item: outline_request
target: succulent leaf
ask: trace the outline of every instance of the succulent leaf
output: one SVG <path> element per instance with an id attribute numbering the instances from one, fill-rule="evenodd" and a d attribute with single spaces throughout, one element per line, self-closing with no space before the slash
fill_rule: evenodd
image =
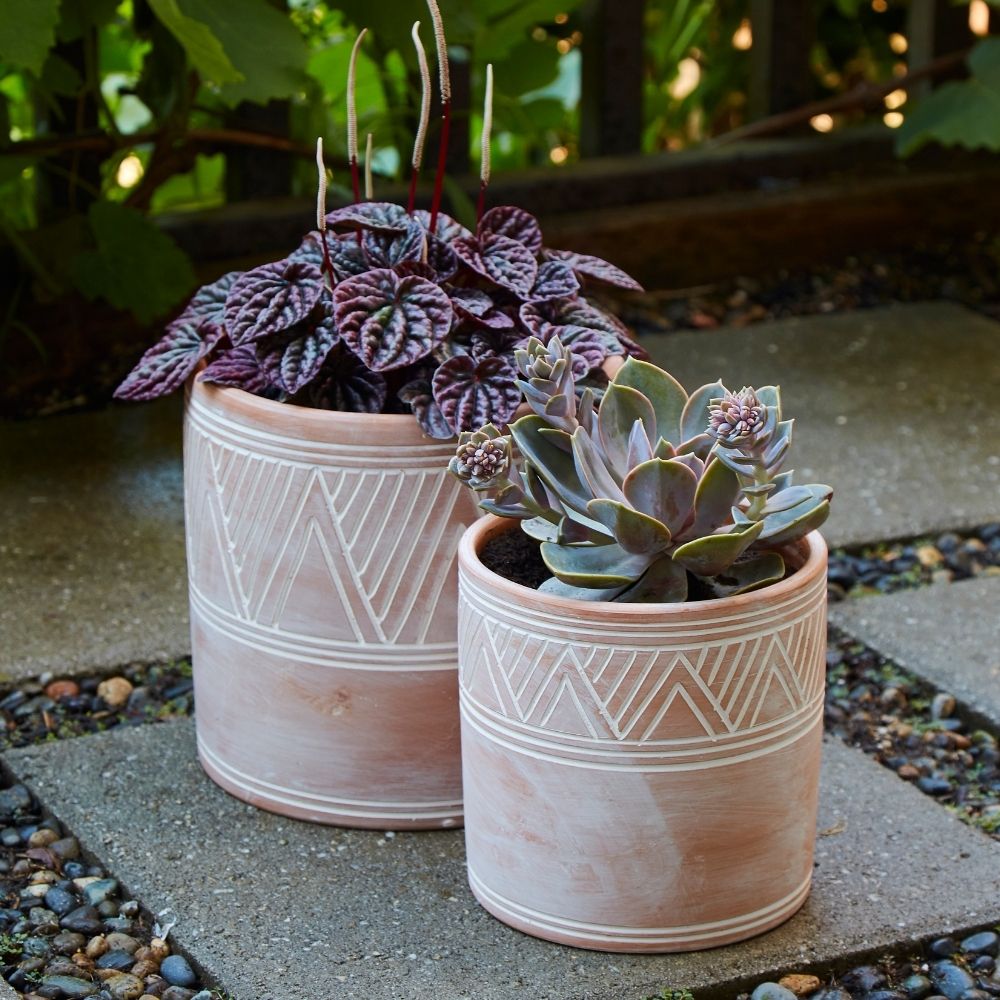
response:
<path id="1" fill-rule="evenodd" d="M 743 556 L 711 580 L 711 586 L 716 598 L 722 598 L 750 592 L 781 581 L 785 574 L 785 564 L 781 555 L 775 552 L 756 553 Z"/>
<path id="2" fill-rule="evenodd" d="M 528 212 L 513 206 L 498 206 L 489 210 L 482 216 L 477 229 L 477 236 L 481 239 L 490 235 L 499 235 L 515 240 L 529 249 L 533 256 L 539 253 L 542 247 L 542 235 L 537 220 Z"/>
<path id="3" fill-rule="evenodd" d="M 723 463 L 714 460 L 709 462 L 698 484 L 694 499 L 695 519 L 685 534 L 697 537 L 711 533 L 726 523 L 730 516 L 731 508 L 736 504 L 740 494 L 740 483 L 738 477 Z"/>
<path id="4" fill-rule="evenodd" d="M 657 418 L 651 401 L 637 389 L 613 381 L 605 392 L 599 406 L 597 418 L 601 445 L 605 454 L 621 478 L 631 467 L 628 461 L 629 443 L 635 424 L 639 422 L 648 440 L 655 440 L 657 433 Z"/>
<path id="5" fill-rule="evenodd" d="M 763 521 L 757 522 L 762 525 L 761 541 L 771 547 L 793 541 L 820 526 L 828 516 L 832 491 L 828 486 L 816 485 L 807 487 L 810 491 L 810 497 L 791 508 L 767 515 Z"/>
<path id="6" fill-rule="evenodd" d="M 593 499 L 588 505 L 588 512 L 598 521 L 610 530 L 618 544 L 627 552 L 638 554 L 658 553 L 663 551 L 669 546 L 671 539 L 670 531 L 659 521 L 628 506 L 624 503 L 603 499 Z"/>
<path id="7" fill-rule="evenodd" d="M 345 343 L 371 370 L 380 371 L 400 368 L 424 358 L 449 335 L 453 314 L 447 294 L 430 280 L 414 275 L 401 277 L 390 269 L 377 269 L 342 281 L 334 291 L 336 325 Z"/>
<path id="8" fill-rule="evenodd" d="M 710 535 L 698 538 L 679 546 L 673 553 L 674 560 L 696 575 L 706 577 L 711 577 L 723 572 L 729 567 L 743 554 L 762 532 L 763 525 L 760 521 L 740 531 Z"/>
<path id="9" fill-rule="evenodd" d="M 630 387 L 643 395 L 651 402 L 656 418 L 656 429 L 649 437 L 661 437 L 676 445 L 681 443 L 680 422 L 688 398 L 686 391 L 673 377 L 653 364 L 629 357 L 615 375 L 612 384 Z"/>
<path id="10" fill-rule="evenodd" d="M 683 603 L 688 597 L 688 581 L 687 572 L 684 567 L 667 556 L 661 556 L 654 561 L 636 583 L 622 591 L 615 599 L 620 602 L 637 603 Z"/>
<path id="11" fill-rule="evenodd" d="M 582 429 L 578 428 L 573 434 L 572 439 L 573 458 L 581 480 L 589 488 L 591 496 L 624 502 L 625 498 L 622 489 L 608 465 L 604 456 L 595 443 Z"/>
<path id="12" fill-rule="evenodd" d="M 458 259 L 473 271 L 494 284 L 511 292 L 522 298 L 528 297 L 537 277 L 538 265 L 532 252 L 523 244 L 506 236 L 495 234 L 488 234 L 481 238 L 457 239 L 450 245 Z"/>
<path id="13" fill-rule="evenodd" d="M 709 404 L 712 399 L 719 398 L 725 391 L 725 387 L 720 381 L 700 386 L 689 397 L 680 417 L 680 432 L 679 441 L 688 441 L 702 435 L 708 420 Z"/>
<path id="14" fill-rule="evenodd" d="M 608 601 L 615 600 L 618 595 L 622 593 L 624 588 L 616 587 L 605 589 L 590 588 L 574 586 L 565 583 L 557 577 L 553 576 L 546 580 L 538 587 L 538 591 L 549 595 L 574 600 L 595 601 Z"/>
<path id="15" fill-rule="evenodd" d="M 622 491 L 631 506 L 663 523 L 673 536 L 680 534 L 691 512 L 697 489 L 697 478 L 690 468 L 672 459 L 668 460 L 654 458 L 633 468 L 625 478 Z"/>
<path id="16" fill-rule="evenodd" d="M 629 553 L 614 542 L 607 545 L 573 546 L 544 542 L 540 547 L 542 559 L 553 574 L 566 584 L 587 588 L 608 589 L 627 585 L 637 580 L 647 568 L 652 560 L 648 555 Z"/>
<path id="17" fill-rule="evenodd" d="M 585 514 L 587 502 L 593 497 L 581 482 L 571 455 L 560 448 L 539 432 L 547 427 L 544 419 L 535 413 L 520 418 L 510 425 L 509 431 L 519 451 L 535 470 L 552 492 L 567 505 Z"/>

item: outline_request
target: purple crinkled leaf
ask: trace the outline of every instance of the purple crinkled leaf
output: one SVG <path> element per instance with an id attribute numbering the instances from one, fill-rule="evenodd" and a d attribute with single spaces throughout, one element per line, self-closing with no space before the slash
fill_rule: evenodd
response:
<path id="1" fill-rule="evenodd" d="M 226 330 L 235 345 L 278 333 L 289 328 L 304 319 L 320 298 L 324 289 L 324 279 L 319 268 L 305 260 L 282 260 L 255 268 L 245 273 L 233 283 L 227 298 L 225 313 Z"/>
<path id="2" fill-rule="evenodd" d="M 542 250 L 542 234 L 538 223 L 534 216 L 522 209 L 512 206 L 497 206 L 486 212 L 478 223 L 477 236 L 482 239 L 489 235 L 501 235 L 513 239 L 527 247 L 534 255 Z"/>
<path id="3" fill-rule="evenodd" d="M 383 410 L 387 393 L 386 380 L 379 373 L 368 370 L 353 353 L 340 344 L 330 352 L 315 378 L 304 387 L 291 402 L 321 409 L 363 413 L 379 413 Z"/>
<path id="4" fill-rule="evenodd" d="M 327 214 L 326 221 L 329 228 L 337 230 L 371 230 L 402 233 L 406 230 L 411 220 L 405 209 L 398 204 L 386 202 L 365 202 L 336 209 Z"/>
<path id="5" fill-rule="evenodd" d="M 547 259 L 564 262 L 579 275 L 598 282 L 628 290 L 643 291 L 643 287 L 625 272 L 602 258 L 570 251 L 545 249 L 544 254 Z"/>
<path id="6" fill-rule="evenodd" d="M 447 294 L 433 282 L 416 275 L 400 276 L 390 269 L 377 269 L 342 281 L 334 292 L 336 325 L 345 343 L 370 369 L 378 371 L 400 368 L 426 357 L 436 346 L 447 338 L 453 319 L 453 311 Z"/>
<path id="7" fill-rule="evenodd" d="M 273 385 L 262 368 L 258 359 L 256 346 L 251 343 L 234 347 L 208 365 L 198 377 L 198 381 L 236 388 L 258 395 L 274 396 L 280 393 L 280 387 Z"/>
<path id="8" fill-rule="evenodd" d="M 571 267 L 559 261 L 550 260 L 542 263 L 539 267 L 535 283 L 528 297 L 530 302 L 538 302 L 575 297 L 580 288 L 580 284 Z"/>
<path id="9" fill-rule="evenodd" d="M 521 392 L 514 383 L 515 371 L 506 359 L 495 357 L 485 358 L 479 361 L 467 355 L 457 355 L 444 362 L 436 371 L 432 380 L 433 394 L 445 418 L 455 431 L 476 430 L 488 422 L 502 427 L 513 415 L 521 402 Z"/>
<path id="10" fill-rule="evenodd" d="M 365 230 L 362 240 L 362 246 L 369 268 L 392 268 L 409 261 L 423 261 L 427 235 L 423 227 L 416 221 L 411 219 L 405 231 L 401 233 L 390 233 Z"/>
<path id="11" fill-rule="evenodd" d="M 436 222 L 436 228 L 433 235 L 444 242 L 448 243 L 460 238 L 467 238 L 472 236 L 471 231 L 449 215 L 439 211 Z M 413 217 L 422 225 L 425 230 L 430 231 L 430 225 L 431 213 L 422 209 L 414 210 Z"/>
<path id="12" fill-rule="evenodd" d="M 303 321 L 277 334 L 263 338 L 257 342 L 258 359 L 269 380 L 291 394 L 297 393 L 316 376 L 331 350 L 340 339 L 335 326 L 332 311 L 327 300 L 323 298 Z"/>
<path id="13" fill-rule="evenodd" d="M 515 348 L 527 343 L 520 331 L 510 330 L 497 330 L 488 328 L 474 331 L 469 338 L 468 353 L 477 360 L 482 360 L 488 357 L 502 357 L 506 359 L 513 369 L 516 367 L 513 354 Z"/>
<path id="14" fill-rule="evenodd" d="M 430 437 L 440 440 L 446 440 L 454 437 L 455 433 L 444 416 L 433 396 L 430 380 L 424 376 L 406 383 L 397 393 L 400 401 L 410 406 L 423 432 Z"/>
<path id="15" fill-rule="evenodd" d="M 434 237 L 430 237 L 427 242 L 427 263 L 433 270 L 435 275 L 434 280 L 440 283 L 448 280 L 454 276 L 459 266 L 458 258 L 450 245 L 441 239 Z"/>
<path id="16" fill-rule="evenodd" d="M 627 330 L 616 318 L 581 298 L 538 303 L 527 303 L 521 307 L 519 315 L 524 326 L 535 336 L 546 343 L 554 336 L 558 336 L 565 345 L 569 345 L 579 337 L 591 335 L 604 345 L 605 355 L 626 353 Z"/>
<path id="17" fill-rule="evenodd" d="M 482 238 L 458 239 L 452 243 L 452 248 L 460 260 L 475 272 L 493 283 L 514 293 L 521 298 L 527 298 L 534 284 L 539 269 L 533 253 L 523 244 L 505 235 L 488 234 Z"/>
<path id="18" fill-rule="evenodd" d="M 151 348 L 145 352 L 135 367 L 113 393 L 115 398 L 137 401 L 153 399 L 170 393 L 181 387 L 186 379 L 223 336 L 222 326 L 207 320 L 197 322 L 176 320 L 169 325 L 164 336 Z"/>
<path id="19" fill-rule="evenodd" d="M 363 273 L 371 268 L 355 233 L 337 234 L 327 232 L 326 237 L 326 245 L 334 271 L 334 279 L 338 281 L 355 274 Z M 289 261 L 305 261 L 324 271 L 325 263 L 322 245 L 322 234 L 318 231 L 313 231 L 307 235 L 300 246 L 288 257 Z"/>
<path id="20" fill-rule="evenodd" d="M 414 275 L 424 278 L 429 281 L 436 282 L 437 275 L 433 267 L 428 263 L 421 261 L 405 261 L 393 268 L 396 274 L 402 277 Z"/>
<path id="21" fill-rule="evenodd" d="M 493 298 L 481 289 L 469 288 L 453 288 L 448 291 L 456 313 L 462 318 L 481 325 L 499 330 L 512 329 L 515 325 L 514 319 L 496 306 Z"/>
<path id="22" fill-rule="evenodd" d="M 194 295 L 175 322 L 199 322 L 205 319 L 221 327 L 224 323 L 226 302 L 229 291 L 234 283 L 244 272 L 232 271 L 225 274 L 214 282 L 201 287 Z"/>

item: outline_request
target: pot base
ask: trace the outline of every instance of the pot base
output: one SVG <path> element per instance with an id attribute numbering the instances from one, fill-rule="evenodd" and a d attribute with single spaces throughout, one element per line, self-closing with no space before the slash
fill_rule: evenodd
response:
<path id="1" fill-rule="evenodd" d="M 524 907 L 489 889 L 470 867 L 468 871 L 469 884 L 478 902 L 497 919 L 526 934 L 560 944 L 588 950 L 622 953 L 674 953 L 708 949 L 742 941 L 770 930 L 790 919 L 805 903 L 811 887 L 811 875 L 797 888 L 783 899 L 755 911 L 724 920 L 697 925 L 654 928 L 604 925 L 571 920 Z"/>
<path id="2" fill-rule="evenodd" d="M 199 737 L 197 742 L 199 762 L 209 778 L 229 794 L 258 808 L 287 817 L 321 824 L 356 828 L 401 831 L 410 830 L 458 829 L 463 825 L 462 801 L 412 803 L 353 800 L 344 800 L 312 794 L 262 781 L 244 773 L 228 764 L 212 752 Z"/>

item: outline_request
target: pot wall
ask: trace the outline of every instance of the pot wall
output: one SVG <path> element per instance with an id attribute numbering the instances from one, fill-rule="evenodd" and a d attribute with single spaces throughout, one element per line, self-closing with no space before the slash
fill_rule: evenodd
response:
<path id="1" fill-rule="evenodd" d="M 274 403 L 237 390 L 194 382 L 189 389 L 185 422 L 185 504 L 199 757 L 210 776 L 229 792 L 257 806 L 294 817 L 332 824 L 390 829 L 458 826 L 462 815 L 457 694 L 456 551 L 461 533 L 477 514 L 466 490 L 443 471 L 454 447 L 423 437 L 413 417 L 328 412 Z"/>
<path id="2" fill-rule="evenodd" d="M 566 944 L 609 951 L 662 952 L 707 948 L 753 936 L 789 918 L 808 895 L 813 857 L 825 671 L 826 547 L 818 533 L 809 537 L 807 563 L 789 579 L 759 592 L 730 599 L 681 605 L 615 605 L 564 600 L 523 588 L 486 570 L 475 554 L 488 538 L 509 525 L 493 517 L 471 527 L 460 548 L 460 678 L 469 883 L 480 902 L 499 919 L 528 933 Z"/>

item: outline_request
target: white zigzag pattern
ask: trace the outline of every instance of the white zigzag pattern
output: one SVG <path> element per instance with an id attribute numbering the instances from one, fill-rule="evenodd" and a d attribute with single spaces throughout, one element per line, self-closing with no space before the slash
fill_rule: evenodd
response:
<path id="1" fill-rule="evenodd" d="M 484 710 L 523 725 L 590 739 L 637 744 L 663 740 L 721 738 L 763 726 L 777 724 L 809 710 L 822 691 L 824 676 L 817 659 L 824 649 L 825 619 L 821 606 L 767 635 L 748 641 L 706 642 L 686 651 L 575 644 L 528 633 L 487 617 L 463 604 L 459 624 L 462 646 L 470 655 L 461 665 L 461 682 L 466 695 Z"/>
<path id="2" fill-rule="evenodd" d="M 457 546 L 463 530 L 462 489 L 432 457 L 424 468 L 381 469 L 336 466 L 335 459 L 313 467 L 238 447 L 188 422 L 185 448 L 189 576 L 201 599 L 232 619 L 266 628 L 277 637 L 312 637 L 324 635 L 323 629 L 340 630 L 336 639 L 366 645 L 418 646 L 427 642 L 453 642 Z M 317 633 L 300 609 L 304 595 L 312 606 L 329 610 Z M 383 505 L 372 503 L 375 496 L 389 498 Z"/>

